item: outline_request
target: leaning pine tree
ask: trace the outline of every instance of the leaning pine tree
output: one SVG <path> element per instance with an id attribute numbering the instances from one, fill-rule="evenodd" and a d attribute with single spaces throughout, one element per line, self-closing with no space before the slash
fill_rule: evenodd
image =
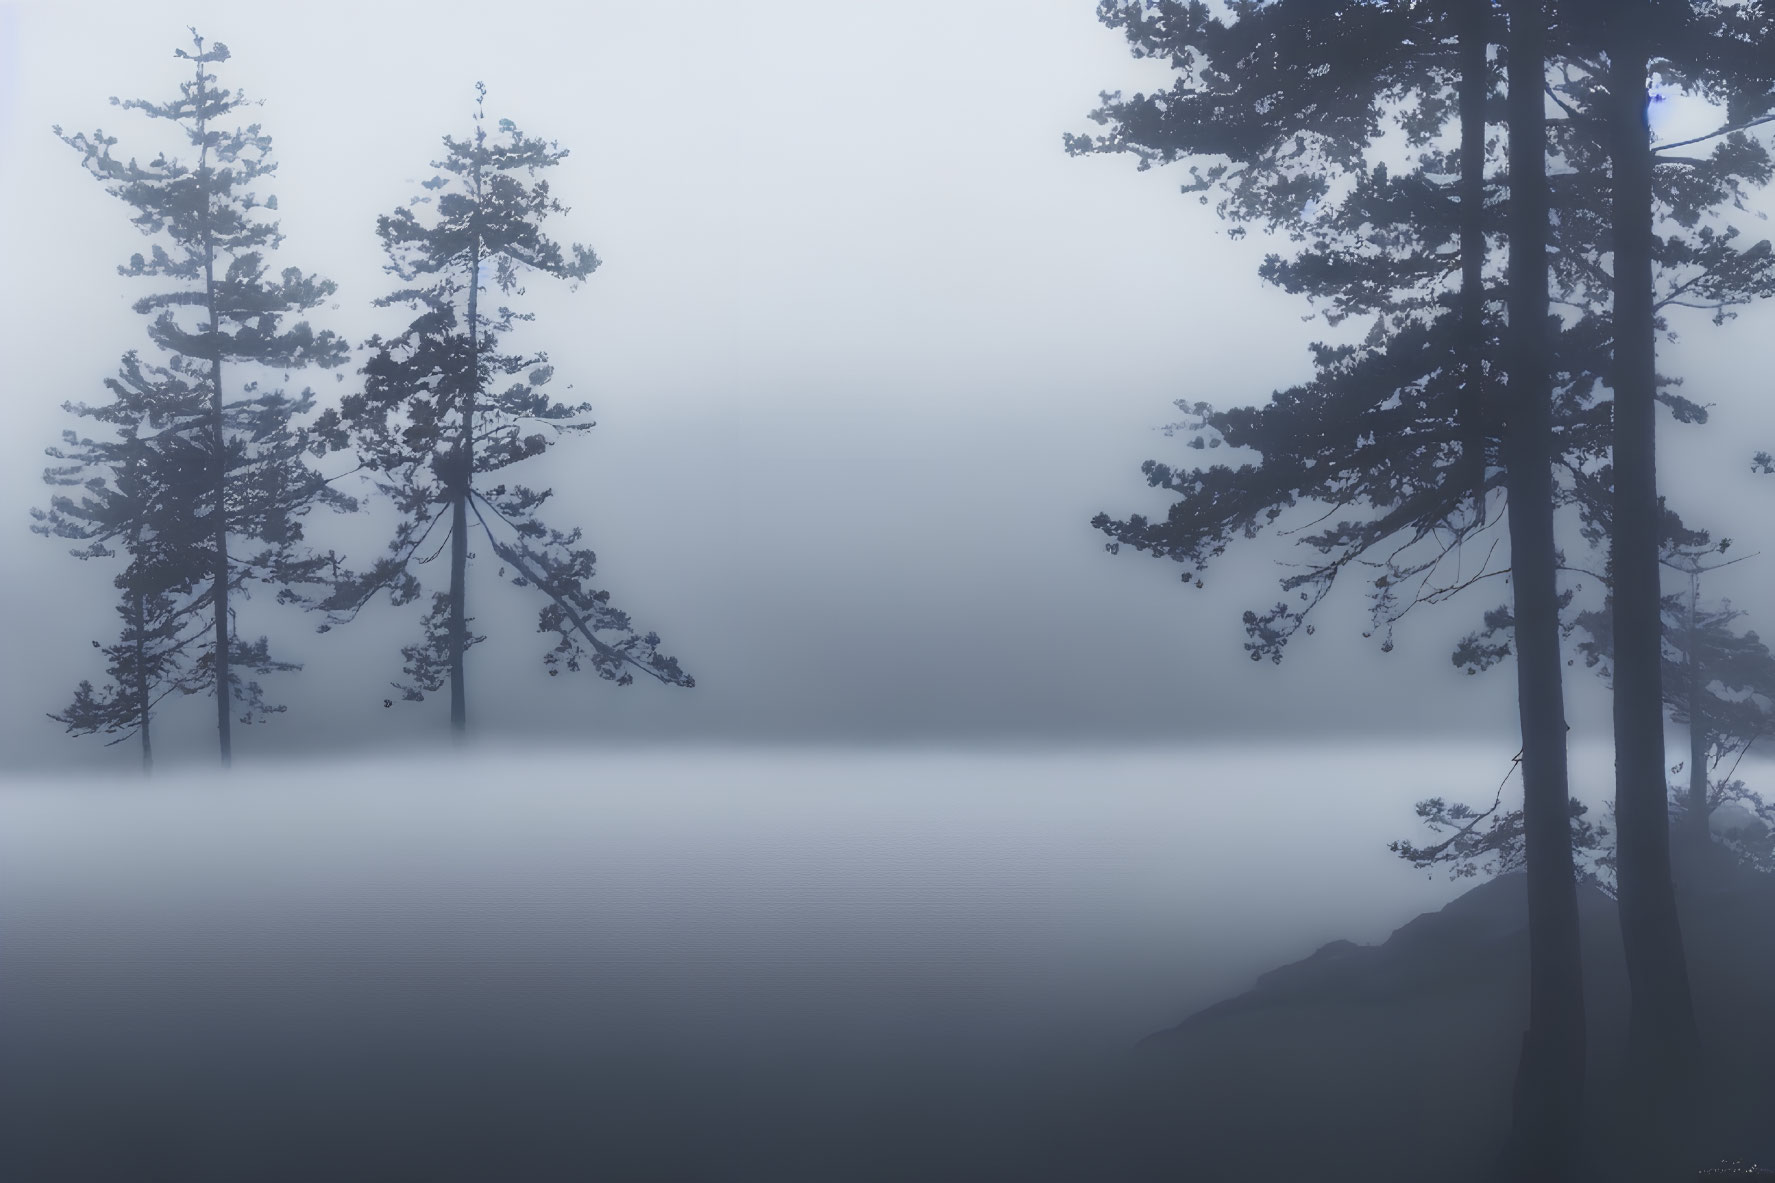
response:
<path id="1" fill-rule="evenodd" d="M 134 208 L 133 223 L 154 241 L 148 254 L 135 254 L 121 274 L 156 283 L 156 290 L 136 301 L 134 310 L 151 318 L 147 336 L 165 355 L 163 380 L 183 383 L 198 395 L 201 411 L 181 418 L 159 445 L 189 493 L 190 527 L 203 539 L 164 556 L 176 566 L 158 576 L 168 588 L 202 588 L 198 609 L 208 619 L 210 638 L 192 651 L 188 688 L 212 690 L 216 697 L 218 740 L 222 764 L 231 762 L 233 719 L 249 722 L 279 708 L 266 705 L 259 686 L 240 675 L 296 668 L 271 656 L 267 641 L 245 642 L 234 631 L 234 599 L 252 583 L 272 586 L 281 600 L 300 600 L 302 586 L 319 582 L 327 560 L 305 550 L 302 519 L 317 504 L 351 507 L 306 460 L 316 441 L 297 421 L 315 405 L 311 391 L 289 396 L 271 375 L 305 365 L 336 366 L 349 357 L 345 341 L 287 317 L 313 308 L 332 295 L 334 285 L 290 267 L 271 276 L 266 256 L 282 242 L 277 223 L 265 217 L 277 200 L 257 190 L 275 171 L 271 140 L 258 124 L 227 126 L 248 99 L 219 85 L 212 67 L 229 59 L 229 50 L 194 33 L 192 49 L 174 52 L 192 64 L 192 76 L 168 102 L 112 99 L 114 104 L 175 125 L 195 155 L 189 161 L 160 152 L 145 163 L 111 155 L 117 140 L 100 131 L 58 135 L 81 154 L 85 167 L 113 194 Z"/>
<path id="2" fill-rule="evenodd" d="M 651 632 L 641 635 L 593 582 L 596 555 L 580 544 L 581 530 L 562 532 L 544 524 L 538 513 L 552 492 L 491 480 L 510 466 L 541 455 L 562 432 L 589 429 L 589 406 L 555 402 L 544 389 L 554 375 L 546 355 L 506 351 L 501 342 L 518 321 L 532 318 L 503 305 L 488 313 L 481 301 L 489 286 L 506 298 L 522 294 L 521 276 L 536 273 L 577 284 L 600 262 L 585 245 L 563 247 L 543 232 L 542 220 L 567 211 L 536 173 L 559 163 L 568 153 L 501 120 L 497 137 L 484 127 L 485 86 L 479 86 L 473 133 L 469 139 L 444 138 L 445 153 L 422 196 L 377 221 L 389 268 L 406 285 L 377 301 L 380 306 L 405 306 L 417 313 L 403 333 L 369 340 L 363 392 L 350 395 L 319 424 L 334 447 L 355 443 L 365 467 L 402 514 L 388 553 L 367 571 L 344 578 L 324 605 L 336 622 L 347 620 L 384 590 L 397 605 L 416 601 L 424 592 L 414 567 L 450 549 L 448 586 L 434 592 L 419 643 L 405 647 L 404 697 L 412 701 L 450 685 L 452 729 L 460 736 L 467 726 L 465 652 L 483 638 L 470 634 L 467 596 L 471 532 L 479 531 L 513 583 L 542 593 L 539 629 L 558 638 L 544 658 L 551 674 L 589 664 L 600 676 L 627 685 L 637 671 L 672 685 L 695 685 Z"/>

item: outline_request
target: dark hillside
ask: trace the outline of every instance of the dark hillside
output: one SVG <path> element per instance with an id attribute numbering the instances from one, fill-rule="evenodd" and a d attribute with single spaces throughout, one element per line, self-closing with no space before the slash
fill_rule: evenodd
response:
<path id="1" fill-rule="evenodd" d="M 1248 992 L 1200 1011 L 1142 1043 L 1152 1127 L 1167 1156 L 1203 1179 L 1485 1180 L 1509 1123 L 1511 1083 L 1526 1014 L 1527 916 L 1524 877 L 1514 874 L 1483 883 L 1437 912 L 1419 916 L 1373 947 L 1335 940 L 1304 959 L 1264 974 Z M 1703 1127 L 1705 1157 L 1775 1161 L 1774 1015 L 1768 1003 L 1775 978 L 1775 884 L 1756 879 L 1688 902 L 1685 928 L 1695 969 L 1697 1000 L 1713 1068 Z M 1626 984 L 1614 901 L 1590 889 L 1581 898 L 1591 1055 L 1593 1145 L 1607 1147 L 1606 1120 L 1626 1022 Z M 1598 1164 L 1598 1178 L 1629 1178 L 1618 1164 Z"/>

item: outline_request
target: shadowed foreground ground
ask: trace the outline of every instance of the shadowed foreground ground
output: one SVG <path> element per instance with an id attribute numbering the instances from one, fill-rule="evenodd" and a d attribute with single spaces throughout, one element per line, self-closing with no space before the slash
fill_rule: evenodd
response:
<path id="1" fill-rule="evenodd" d="M 50 1123 L 12 1129 L 9 1180 L 203 1180 L 267 1180 L 540 1181 L 597 1177 L 682 1183 L 1003 1180 L 1453 1183 L 1487 1180 L 1506 1126 L 1526 975 L 1525 893 L 1519 876 L 1484 884 L 1369 947 L 1339 941 L 1262 977 L 1253 988 L 1115 1055 L 1063 1054 L 1054 1047 L 979 1044 L 965 1031 L 918 1028 L 852 1045 L 838 1028 L 813 1035 L 792 1023 L 732 1032 L 726 1044 L 658 1038 L 581 1045 L 561 1036 L 548 999 L 477 974 L 469 996 L 541 1004 L 531 1031 L 515 1017 L 497 1037 L 461 1032 L 445 1046 L 441 1013 L 402 1030 L 389 1018 L 357 1037 L 285 1023 L 275 1039 L 248 1033 L 264 1076 L 241 1067 L 229 1081 L 165 1048 L 134 1062 L 160 1078 L 80 1073 L 66 1080 L 6 1081 L 6 1126 L 37 1110 Z M 1766 882 L 1692 903 L 1687 924 L 1704 1033 L 1714 1057 L 1705 1160 L 1775 1161 L 1775 1082 L 1767 1067 L 1775 1041 L 1768 986 L 1775 978 L 1775 893 Z M 1593 1055 L 1594 1143 L 1607 1148 L 1608 1084 L 1618 1071 L 1626 1001 L 1612 900 L 1590 892 L 1583 904 Z M 409 967 L 413 981 L 383 983 L 397 997 L 451 969 L 429 958 Z M 1614 1183 L 1643 1178 L 1618 1162 L 1598 1162 L 1592 1179 Z M 669 990 L 685 966 L 650 987 Z M 227 1016 L 205 1020 L 212 1041 Z"/>
<path id="2" fill-rule="evenodd" d="M 1157 1159 L 1188 1164 L 1192 1176 L 1205 1179 L 1486 1180 L 1509 1122 L 1511 1083 L 1526 1012 L 1526 893 L 1521 875 L 1486 882 L 1439 911 L 1418 917 L 1376 947 L 1333 941 L 1308 958 L 1264 975 L 1251 991 L 1201 1011 L 1143 1043 L 1143 1124 Z M 1686 902 L 1685 928 L 1702 1031 L 1711 1060 L 1702 1137 L 1706 1164 L 1726 1159 L 1775 1162 L 1775 906 L 1775 886 L 1764 880 Z M 1631 1165 L 1612 1160 L 1608 1116 L 1626 1028 L 1627 1000 L 1620 938 L 1612 900 L 1587 890 L 1581 903 L 1591 1052 L 1591 1136 L 1597 1180 L 1633 1179 Z"/>

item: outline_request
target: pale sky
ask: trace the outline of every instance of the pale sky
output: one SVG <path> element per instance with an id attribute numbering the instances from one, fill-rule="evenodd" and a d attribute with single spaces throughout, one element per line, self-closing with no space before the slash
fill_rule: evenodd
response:
<path id="1" fill-rule="evenodd" d="M 484 733 L 782 740 L 1079 740 L 1406 730 L 1487 738 L 1514 733 L 1511 673 L 1465 678 L 1446 655 L 1502 588 L 1407 625 L 1389 657 L 1359 637 L 1365 615 L 1353 590 L 1337 596 L 1280 668 L 1247 661 L 1239 612 L 1274 602 L 1277 547 L 1246 548 L 1213 568 L 1205 591 L 1184 590 L 1173 564 L 1104 555 L 1093 513 L 1163 512 L 1138 465 L 1182 450 L 1157 432 L 1177 398 L 1249 403 L 1309 373 L 1306 344 L 1330 331 L 1254 275 L 1271 242 L 1230 242 L 1208 209 L 1176 192 L 1183 173 L 1064 155 L 1061 134 L 1085 130 L 1099 90 L 1162 86 L 1164 70 L 1133 61 L 1087 0 L 909 0 L 871 7 L 792 0 L 482 5 L 0 3 L 0 311 L 12 428 L 0 438 L 0 520 L 9 577 L 0 583 L 0 749 L 8 766 L 131 760 L 45 720 L 97 666 L 90 642 L 114 634 L 109 573 L 28 532 L 28 507 L 45 503 L 42 450 L 69 424 L 63 400 L 98 400 L 121 352 L 145 343 L 132 285 L 113 270 L 141 245 L 123 204 L 106 195 L 48 129 L 104 129 L 147 156 L 164 130 L 106 100 L 169 95 L 187 66 L 171 57 L 190 23 L 234 52 L 222 80 L 265 101 L 259 117 L 276 142 L 285 246 L 275 259 L 337 280 L 337 306 L 311 318 L 357 342 L 390 322 L 368 304 L 387 289 L 373 220 L 413 193 L 444 133 L 464 134 L 477 79 L 489 85 L 488 112 L 573 150 L 552 183 L 572 210 L 555 235 L 594 246 L 606 263 L 576 294 L 531 288 L 535 344 L 597 409 L 598 429 L 563 443 L 533 480 L 556 483 L 555 525 L 584 525 L 612 594 L 699 678 L 695 691 L 543 677 L 532 603 L 482 578 L 471 608 L 490 640 L 471 654 L 470 722 Z M 1775 444 L 1775 415 L 1764 396 L 1770 310 L 1714 330 L 1697 314 L 1661 364 L 1717 410 L 1713 427 L 1666 432 L 1665 481 L 1674 503 L 1753 549 L 1775 552 L 1775 478 L 1751 478 L 1749 453 Z M 442 734 L 445 702 L 380 707 L 418 618 L 383 610 L 324 637 L 263 595 L 242 607 L 242 633 L 269 632 L 309 668 L 267 686 L 289 714 L 236 736 L 239 756 Z M 316 519 L 313 539 L 367 560 L 385 539 L 391 515 L 379 506 L 355 520 Z M 169 703 L 162 750 L 208 758 L 210 707 Z M 1729 590 L 1752 612 L 1764 609 L 1775 553 L 1733 569 Z M 1588 672 L 1573 674 L 1581 726 L 1607 724 Z M 329 375 L 309 375 L 324 400 L 343 388 Z"/>

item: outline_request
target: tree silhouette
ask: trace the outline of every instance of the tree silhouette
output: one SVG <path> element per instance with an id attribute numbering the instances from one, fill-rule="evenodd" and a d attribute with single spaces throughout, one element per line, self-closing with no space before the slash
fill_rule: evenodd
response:
<path id="1" fill-rule="evenodd" d="M 1665 680 L 1671 719 L 1689 731 L 1686 792 L 1673 794 L 1682 841 L 1672 845 L 1675 852 L 1687 847 L 1698 854 L 1680 862 L 1705 877 L 1712 869 L 1715 840 L 1710 822 L 1720 807 L 1736 801 L 1763 823 L 1726 834 L 1718 844 L 1727 847 L 1737 864 L 1775 871 L 1769 840 L 1775 818 L 1767 802 L 1734 776 L 1739 761 L 1755 742 L 1775 734 L 1775 656 L 1755 632 L 1734 627 L 1746 614 L 1728 601 L 1707 605 L 1700 599 L 1701 576 L 1715 567 L 1702 565 L 1694 555 L 1682 556 L 1690 582 L 1687 596 L 1666 597 L 1667 649 Z"/>
<path id="2" fill-rule="evenodd" d="M 1687 784 L 1666 786 L 1666 815 L 1677 822 L 1669 837 L 1672 860 L 1684 876 L 1706 883 L 1717 880 L 1724 868 L 1718 854 L 1728 854 L 1732 863 L 1766 870 L 1766 851 L 1746 835 L 1716 843 L 1709 819 L 1726 802 L 1738 801 L 1756 816 L 1768 812 L 1762 798 L 1733 777 L 1739 760 L 1752 745 L 1775 730 L 1775 658 L 1755 631 L 1736 627 L 1747 613 L 1728 602 L 1707 603 L 1700 590 L 1705 574 L 1753 557 L 1726 558 L 1730 539 L 1714 544 L 1703 534 L 1686 532 L 1665 544 L 1662 563 L 1685 578 L 1687 589 L 1662 597 L 1661 680 L 1664 706 L 1670 720 L 1689 731 L 1689 754 L 1670 771 L 1687 771 Z M 1587 662 L 1617 680 L 1619 668 L 1612 603 L 1581 616 L 1577 624 L 1590 635 L 1581 646 Z"/>
<path id="3" fill-rule="evenodd" d="M 135 352 L 125 355 L 117 375 L 105 381 L 114 399 L 105 405 L 65 404 L 65 411 L 110 427 L 110 438 L 91 438 L 69 430 L 49 455 L 58 462 L 44 473 L 48 484 L 79 491 L 55 495 L 48 510 L 33 510 L 35 533 L 82 542 L 70 553 L 86 561 L 124 555 L 127 564 L 113 581 L 122 594 L 117 609 L 122 625 L 118 640 L 102 647 L 109 681 L 102 689 L 83 679 L 70 705 L 54 716 L 71 734 L 112 734 L 112 743 L 138 737 L 144 772 L 153 766 L 151 722 L 155 707 L 169 694 L 199 689 L 191 658 L 205 636 L 200 601 L 191 595 L 197 574 L 206 569 L 205 537 L 193 529 L 206 487 L 181 435 L 201 424 L 208 403 L 203 391 L 164 367 L 147 367 Z"/>
<path id="4" fill-rule="evenodd" d="M 460 735 L 467 726 L 465 653 L 484 638 L 471 633 L 466 594 L 471 530 L 483 536 L 513 583 L 542 593 L 538 629 L 557 638 L 544 660 L 551 674 L 588 665 L 602 677 L 626 685 L 638 671 L 667 684 L 694 686 L 675 658 L 660 652 L 657 633 L 641 633 L 593 582 L 596 558 L 577 528 L 563 532 L 545 524 L 539 514 L 553 491 L 482 480 L 544 453 L 561 434 L 590 429 L 589 405 L 557 402 L 546 391 L 554 376 L 546 354 L 505 351 L 502 338 L 531 317 L 502 304 L 489 314 L 480 300 L 490 288 L 504 298 L 523 295 L 522 276 L 536 274 L 576 284 L 590 275 L 600 262 L 589 247 L 564 247 L 543 232 L 544 219 L 567 212 L 538 173 L 559 163 L 567 150 L 524 134 L 507 119 L 491 137 L 484 124 L 485 87 L 478 85 L 473 130 L 468 139 L 444 138 L 445 152 L 422 196 L 379 219 L 377 228 L 393 274 L 406 284 L 376 303 L 409 308 L 417 315 L 400 335 L 371 338 L 363 391 L 349 395 L 317 425 L 334 447 L 356 446 L 363 464 L 402 515 L 386 556 L 362 572 L 340 581 L 324 604 L 335 623 L 349 620 L 381 592 L 398 605 L 419 600 L 423 590 L 415 568 L 450 548 L 448 588 L 433 593 L 419 642 L 404 648 L 406 683 L 397 685 L 409 701 L 450 685 L 452 729 Z"/>
<path id="5" fill-rule="evenodd" d="M 304 587 L 320 583 L 329 560 L 311 554 L 303 544 L 303 519 L 314 506 L 351 507 L 306 460 L 319 443 L 298 421 L 316 404 L 311 391 L 286 394 L 287 371 L 306 365 L 337 366 L 349 356 L 344 340 L 287 318 L 316 307 L 332 295 L 335 285 L 290 267 L 272 276 L 267 256 L 282 243 L 277 223 L 265 215 L 277 208 L 276 198 L 258 191 L 276 172 L 271 140 L 259 124 L 225 126 L 249 101 L 219 84 L 212 67 L 229 60 L 229 49 L 192 31 L 192 49 L 174 52 L 192 65 L 192 76 L 169 101 L 111 100 L 115 106 L 173 124 L 195 155 L 189 162 L 161 151 L 145 163 L 112 155 L 118 140 L 102 131 L 58 135 L 79 153 L 88 172 L 135 211 L 131 220 L 154 244 L 118 270 L 129 278 L 156 281 L 156 289 L 134 302 L 135 311 L 149 317 L 148 336 L 165 357 L 153 366 L 154 379 L 202 399 L 202 413 L 181 415 L 155 449 L 180 475 L 167 478 L 182 489 L 199 484 L 204 494 L 185 502 L 206 544 L 181 548 L 161 590 L 204 586 L 200 603 L 179 609 L 208 615 L 211 639 L 194 648 L 182 686 L 215 692 L 220 761 L 231 762 L 233 719 L 250 722 L 283 708 L 266 703 L 258 683 L 241 677 L 298 668 L 271 655 L 267 640 L 245 641 L 235 632 L 233 600 L 254 582 L 275 588 L 280 602 L 301 601 Z"/>
<path id="6" fill-rule="evenodd" d="M 1197 174 L 1196 187 L 1221 186 L 1223 215 L 1285 227 L 1306 245 L 1291 261 L 1272 256 L 1263 272 L 1283 287 L 1329 298 L 1331 316 L 1373 315 L 1376 326 L 1363 347 L 1316 347 L 1316 382 L 1278 395 L 1264 409 L 1222 412 L 1196 405 L 1193 446 L 1252 448 L 1261 463 L 1180 470 L 1148 461 L 1146 479 L 1178 497 L 1164 520 L 1095 518 L 1111 540 L 1197 567 L 1306 502 L 1329 506 L 1318 524 L 1353 506 L 1370 510 L 1305 536 L 1327 558 L 1282 584 L 1301 604 L 1245 614 L 1251 656 L 1276 658 L 1341 573 L 1384 546 L 1373 591 L 1375 627 L 1384 631 L 1413 604 L 1445 597 L 1490 572 L 1446 577 L 1443 561 L 1488 527 L 1487 486 L 1506 488 L 1514 588 L 1531 918 L 1531 1011 L 1517 1087 L 1516 1152 L 1527 1168 L 1555 1172 L 1571 1162 L 1582 1096 L 1584 1025 L 1566 790 L 1553 480 L 1554 350 L 1549 339 L 1544 28 L 1538 5 L 1512 5 L 1508 30 L 1509 204 L 1507 208 L 1509 332 L 1476 337 L 1490 297 L 1460 289 L 1483 274 L 1482 162 L 1453 160 L 1433 142 L 1448 117 L 1467 119 L 1460 141 L 1470 155 L 1487 138 L 1470 123 L 1483 114 L 1493 85 L 1472 42 L 1490 40 L 1493 15 L 1402 3 L 1334 7 L 1284 2 L 1243 8 L 1229 25 L 1209 17 L 1204 6 L 1121 4 L 1110 7 L 1141 53 L 1164 53 L 1183 75 L 1165 96 L 1108 97 L 1095 117 L 1115 127 L 1111 138 L 1068 142 L 1072 151 L 1135 150 L 1143 162 L 1203 155 L 1230 159 Z M 1420 168 L 1399 178 L 1371 161 L 1388 111 L 1420 155 Z M 1341 194 L 1305 172 L 1328 160 L 1350 177 Z M 1499 368 L 1510 373 L 1503 399 L 1479 384 Z M 1488 469 L 1484 436 L 1496 441 L 1499 471 Z"/>
<path id="7" fill-rule="evenodd" d="M 1585 1073 L 1586 1038 L 1574 866 L 1567 832 L 1570 815 L 1559 625 L 1558 553 L 1554 529 L 1554 381 L 1549 322 L 1547 133 L 1544 96 L 1547 50 L 1541 0 L 1508 0 L 1508 109 L 1510 192 L 1507 347 L 1508 428 L 1505 434 L 1518 703 L 1523 748 L 1524 846 L 1529 887 L 1530 1007 L 1514 1098 L 1515 1155 L 1524 1175 L 1551 1178 L 1570 1177 L 1576 1165 Z"/>
<path id="8" fill-rule="evenodd" d="M 1747 614 L 1727 601 L 1709 603 L 1701 598 L 1701 576 L 1744 559 L 1721 559 L 1730 542 L 1710 545 L 1704 535 L 1684 531 L 1683 542 L 1667 542 L 1663 562 L 1689 579 L 1688 590 L 1663 597 L 1662 687 L 1668 719 L 1689 731 L 1689 758 L 1670 769 L 1686 775 L 1686 783 L 1668 786 L 1673 861 L 1685 877 L 1713 880 L 1725 865 L 1766 873 L 1775 872 L 1770 841 L 1775 835 L 1775 814 L 1767 801 L 1735 776 L 1738 763 L 1754 744 L 1775 734 L 1775 656 L 1755 631 L 1736 627 Z M 1407 839 L 1390 843 L 1390 850 L 1420 869 L 1444 865 L 1456 879 L 1522 869 L 1522 811 L 1503 808 L 1502 783 L 1492 803 L 1485 809 L 1435 796 L 1416 803 L 1417 816 L 1440 840 L 1423 846 Z M 1614 896 L 1617 892 L 1617 860 L 1610 826 L 1587 821 L 1587 806 L 1572 802 L 1572 840 L 1582 879 Z M 1567 630 L 1584 634 L 1577 646 L 1587 664 L 1607 678 L 1615 673 L 1612 602 L 1576 614 Z M 1494 660 L 1485 654 L 1509 632 L 1509 621 L 1494 615 L 1487 633 L 1470 638 L 1475 661 Z M 1737 803 L 1748 825 L 1725 833 L 1715 833 L 1709 821 L 1722 807 Z"/>
<path id="9" fill-rule="evenodd" d="M 1185 402 L 1190 446 L 1256 457 L 1255 464 L 1144 465 L 1148 483 L 1176 497 L 1164 519 L 1097 517 L 1113 551 L 1125 545 L 1184 563 L 1187 583 L 1236 539 L 1287 526 L 1322 557 L 1282 581 L 1288 599 L 1245 616 L 1251 657 L 1277 660 L 1340 575 L 1367 567 L 1373 631 L 1391 648 L 1391 627 L 1407 610 L 1508 574 L 1519 603 L 1497 615 L 1513 630 L 1522 715 L 1527 826 L 1552 865 L 1529 859 L 1538 926 L 1571 937 L 1534 942 L 1566 965 L 1532 987 L 1547 1040 L 1579 1022 L 1569 796 L 1564 787 L 1564 729 L 1558 704 L 1559 610 L 1574 591 L 1553 582 L 1567 562 L 1554 543 L 1554 512 L 1570 506 L 1591 542 L 1606 541 L 1614 518 L 1613 407 L 1599 392 L 1615 383 L 1612 173 L 1609 88 L 1608 9 L 1561 6 L 1549 28 L 1539 5 L 1381 3 L 1335 6 L 1286 1 L 1240 6 L 1223 22 L 1204 6 L 1128 1 L 1100 8 L 1140 55 L 1168 59 L 1179 80 L 1160 95 L 1108 95 L 1094 116 L 1109 133 L 1067 138 L 1071 152 L 1133 152 L 1143 165 L 1193 160 L 1191 192 L 1218 191 L 1222 216 L 1287 234 L 1294 251 L 1265 260 L 1264 276 L 1319 303 L 1329 320 L 1372 317 L 1373 329 L 1361 345 L 1315 346 L 1315 379 L 1250 410 Z M 1659 229 L 1637 281 L 1660 330 L 1665 309 L 1691 305 L 1726 310 L 1769 291 L 1769 247 L 1739 247 L 1735 229 L 1710 217 L 1768 178 L 1769 154 L 1742 132 L 1757 116 L 1755 70 L 1731 76 L 1758 35 L 1746 15 L 1706 12 L 1661 50 L 1660 69 L 1678 83 L 1737 103 L 1706 155 L 1663 153 L 1636 185 Z M 1569 1159 L 1576 1089 L 1553 1088 L 1520 1112 L 1541 1133 L 1522 1139 L 1529 1152 Z M 1503 105 L 1513 149 L 1486 189 L 1483 118 L 1497 107 L 1488 42 L 1501 38 L 1518 106 Z M 1663 402 L 1684 421 L 1704 421 L 1705 411 L 1641 368 L 1633 397 Z M 1537 1041 L 1529 1047 L 1550 1076 L 1580 1076 L 1583 1046 Z M 1395 173 L 1378 160 L 1382 126 L 1392 126 L 1419 155 L 1416 169 Z M 1486 240 L 1502 240 L 1514 262 L 1501 289 L 1484 287 Z M 1509 523 L 1511 567 L 1498 565 L 1493 523 Z M 1663 763 L 1627 745 L 1624 760 L 1661 777 Z M 1460 160 L 1446 150 L 1445 126 L 1459 119 Z M 1485 503 L 1501 489 L 1508 500 L 1500 519 Z M 1550 90 L 1558 117 L 1548 122 L 1541 105 Z M 1549 155 L 1559 161 L 1558 174 L 1542 185 Z"/>

